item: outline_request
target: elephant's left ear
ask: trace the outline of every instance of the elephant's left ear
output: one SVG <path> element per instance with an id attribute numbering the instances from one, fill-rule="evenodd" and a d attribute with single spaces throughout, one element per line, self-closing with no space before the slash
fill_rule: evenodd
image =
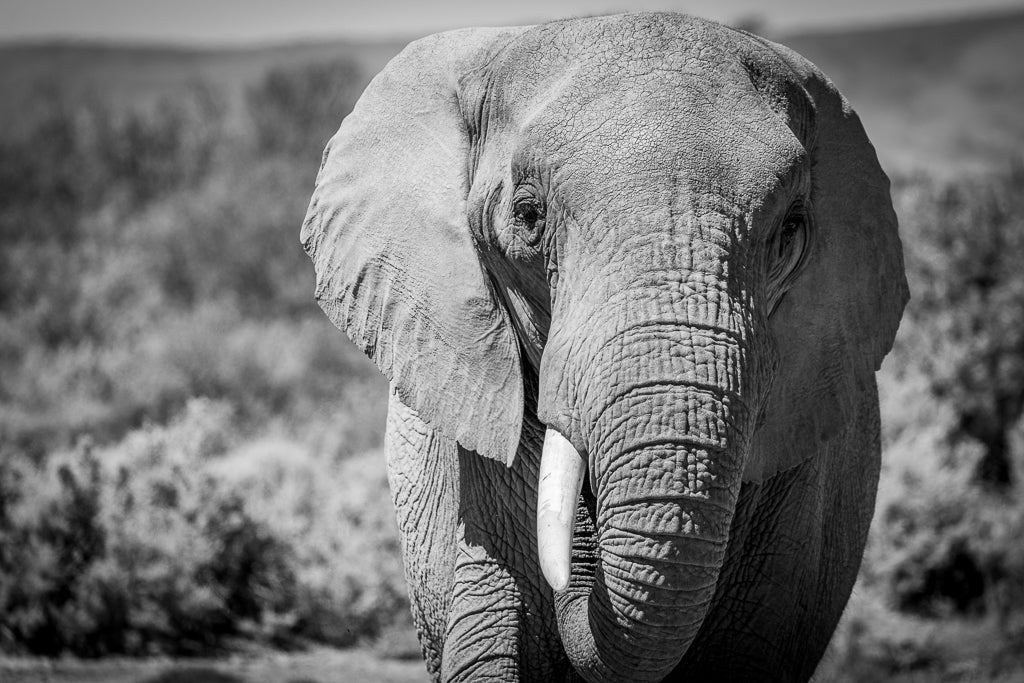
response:
<path id="1" fill-rule="evenodd" d="M 506 311 L 498 303 L 472 241 L 466 210 L 470 162 L 470 136 L 459 94 L 460 83 L 514 36 L 517 29 L 469 29 L 435 35 L 412 43 L 374 79 L 326 149 L 300 238 L 316 269 L 316 299 L 332 321 L 352 339 L 391 381 L 398 397 L 438 431 L 485 456 L 510 463 L 518 447 L 523 411 L 523 389 L 518 343 Z"/>
<path id="2" fill-rule="evenodd" d="M 759 481 L 825 451 L 824 444 L 843 431 L 868 400 L 878 405 L 874 374 L 892 345 L 909 294 L 904 272 L 903 254 L 888 181 L 858 116 L 831 82 L 815 66 L 788 48 L 758 39 L 765 50 L 758 55 L 764 65 L 804 93 L 815 109 L 816 131 L 807 144 L 812 163 L 810 200 L 814 232 L 803 270 L 769 321 L 779 349 L 780 362 L 762 426 L 755 434 L 744 480 Z M 865 447 L 877 438 L 864 434 Z"/>

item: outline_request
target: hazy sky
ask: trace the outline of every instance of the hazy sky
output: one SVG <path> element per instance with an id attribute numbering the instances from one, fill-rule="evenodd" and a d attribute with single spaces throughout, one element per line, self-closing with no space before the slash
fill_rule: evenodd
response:
<path id="1" fill-rule="evenodd" d="M 0 40 L 40 37 L 112 38 L 122 40 L 213 44 L 286 41 L 294 39 L 345 36 L 412 36 L 460 26 L 532 23 L 572 15 L 606 13 L 610 11 L 652 9 L 684 11 L 724 21 L 751 16 L 761 17 L 772 30 L 790 30 L 799 28 L 887 22 L 892 20 L 1013 7 L 1024 8 L 1024 0 L 507 0 L 499 3 L 475 0 L 179 0 L 0 0 Z"/>

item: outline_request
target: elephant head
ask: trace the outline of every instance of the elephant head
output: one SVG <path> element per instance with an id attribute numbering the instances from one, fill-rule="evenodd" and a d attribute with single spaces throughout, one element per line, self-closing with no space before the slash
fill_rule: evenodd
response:
<path id="1" fill-rule="evenodd" d="M 540 568 L 556 592 L 557 626 L 575 669 L 591 680 L 660 679 L 681 659 L 700 627 L 720 573 L 741 482 L 759 481 L 816 456 L 845 424 L 891 345 L 908 294 L 887 179 L 857 117 L 830 81 L 796 53 L 754 36 L 679 14 L 631 14 L 519 28 L 459 30 L 416 41 L 376 77 L 326 149 L 301 238 L 317 269 L 316 298 L 333 322 L 374 360 L 401 399 L 438 430 L 480 456 L 511 465 L 519 449 L 524 414 L 533 410 L 546 429 L 537 508 Z M 597 551 L 592 568 L 577 568 L 569 549 L 583 480 L 593 503 Z"/>

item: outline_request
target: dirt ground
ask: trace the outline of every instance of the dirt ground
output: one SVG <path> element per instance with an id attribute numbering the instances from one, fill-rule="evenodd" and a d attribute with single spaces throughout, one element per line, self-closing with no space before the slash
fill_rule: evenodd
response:
<path id="1" fill-rule="evenodd" d="M 127 659 L 107 659 L 99 661 L 0 658 L 0 680 L 4 683 L 334 683 L 340 681 L 395 683 L 423 683 L 428 680 L 423 663 L 419 658 L 399 660 L 382 658 L 380 654 L 369 650 L 343 650 L 323 649 L 299 654 L 279 654 L 256 657 L 237 657 L 221 660 L 206 659 L 186 660 L 158 659 L 147 660 Z"/>

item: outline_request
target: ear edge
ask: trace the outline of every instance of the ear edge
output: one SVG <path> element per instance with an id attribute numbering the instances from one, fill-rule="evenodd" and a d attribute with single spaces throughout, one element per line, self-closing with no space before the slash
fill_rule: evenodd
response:
<path id="1" fill-rule="evenodd" d="M 774 389 L 769 399 L 769 422 L 791 420 L 786 429 L 770 426 L 758 430 L 753 437 L 742 480 L 756 483 L 800 464 L 824 451 L 827 443 L 841 433 L 854 413 L 866 387 L 875 387 L 874 376 L 893 344 L 909 294 L 905 276 L 903 251 L 890 194 L 890 181 L 878 161 L 876 151 L 855 111 L 833 82 L 810 62 L 788 48 L 751 36 L 784 63 L 796 81 L 807 91 L 819 116 L 833 117 L 828 131 L 819 129 L 810 152 L 816 164 L 821 160 L 824 166 L 856 162 L 855 177 L 842 184 L 837 178 L 848 175 L 834 167 L 821 169 L 828 187 L 815 189 L 828 195 L 826 202 L 812 201 L 818 211 L 828 205 L 835 214 L 838 205 L 847 216 L 863 214 L 848 203 L 872 201 L 867 214 L 872 217 L 872 225 L 863 217 L 848 221 L 842 229 L 865 232 L 859 237 L 882 255 L 869 261 L 875 266 L 865 281 L 868 300 L 858 307 L 850 307 L 851 319 L 837 321 L 832 338 L 815 341 L 843 349 L 850 339 L 859 339 L 860 350 L 855 350 L 842 362 L 826 362 L 816 373 L 827 377 L 828 391 L 821 385 L 805 385 L 801 395 L 781 397 Z M 837 195 L 838 188 L 849 184 L 869 189 L 870 199 Z M 781 305 L 794 305 L 791 297 Z"/>
<path id="2" fill-rule="evenodd" d="M 403 305 L 393 295 L 393 284 L 402 274 L 387 277 L 385 259 L 357 253 L 353 264 L 350 257 L 330 253 L 331 245 L 325 244 L 330 221 L 343 220 L 325 195 L 340 175 L 329 163 L 338 141 L 350 137 L 345 124 L 373 114 L 369 110 L 379 104 L 373 91 L 401 86 L 403 63 L 411 62 L 422 80 L 423 70 L 439 59 L 462 63 L 470 60 L 465 53 L 477 49 L 487 53 L 490 40 L 516 33 L 514 29 L 475 30 L 465 29 L 422 39 L 409 46 L 370 84 L 353 113 L 326 149 L 311 202 L 300 233 L 301 243 L 317 269 L 316 299 L 329 318 L 365 353 L 391 382 L 400 399 L 412 407 L 442 433 L 458 442 L 462 447 L 511 465 L 518 449 L 524 406 L 519 350 L 509 317 L 485 279 L 472 310 L 484 299 L 494 304 L 493 314 L 480 319 L 479 315 L 467 316 L 485 324 L 482 330 L 468 336 L 468 341 L 497 346 L 496 355 L 509 359 L 505 371 L 489 372 L 486 368 L 460 366 L 460 370 L 438 378 L 439 383 L 417 380 L 414 354 L 403 353 L 393 337 L 402 333 L 412 340 L 427 340 L 429 354 L 440 354 L 464 360 L 473 355 L 440 331 L 431 316 L 412 324 L 377 322 L 391 320 L 391 309 L 403 313 Z M 446 410 L 442 394 L 452 385 L 461 393 L 460 411 Z M 430 76 L 451 86 L 451 108 L 456 102 L 455 75 L 436 69 Z M 495 383 L 504 399 L 496 402 L 482 383 Z M 378 220 L 372 240 L 387 242 Z M 339 283 L 336 279 L 339 270 L 353 271 Z M 360 288 L 379 288 L 377 294 L 363 294 Z M 453 58 L 449 52 L 453 45 L 462 51 Z M 342 269 L 338 261 L 349 257 L 349 263 Z M 350 138 L 342 147 L 353 145 Z M 470 240 L 467 226 L 464 239 Z M 367 132 L 355 130 L 351 135 Z"/>

